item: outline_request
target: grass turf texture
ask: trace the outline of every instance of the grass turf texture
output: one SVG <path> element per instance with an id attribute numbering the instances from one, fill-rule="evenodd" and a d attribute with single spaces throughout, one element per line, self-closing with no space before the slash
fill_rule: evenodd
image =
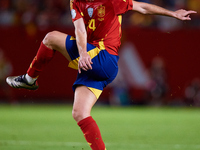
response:
<path id="1" fill-rule="evenodd" d="M 92 111 L 92 116 L 97 122 L 101 130 L 103 138 L 106 144 L 107 150 L 176 150 L 200 150 L 200 109 L 182 108 L 161 108 L 139 107 L 141 108 L 133 107 L 103 107 L 95 106 Z M 90 150 L 90 149 L 85 140 L 80 129 L 76 124 L 71 115 L 72 106 L 62 105 L 51 106 L 47 105 L 32 105 L 12 106 L 0 105 L 0 150 L 77 150 Z"/>

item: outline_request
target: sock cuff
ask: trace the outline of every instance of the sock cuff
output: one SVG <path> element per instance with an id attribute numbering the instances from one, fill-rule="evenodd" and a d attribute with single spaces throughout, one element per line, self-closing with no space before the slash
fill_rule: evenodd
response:
<path id="1" fill-rule="evenodd" d="M 30 66 L 28 70 L 27 69 L 27 74 L 34 79 L 39 77 L 39 73 L 42 71 L 39 70 L 34 69 L 36 68 L 31 68 L 30 70 Z"/>
<path id="2" fill-rule="evenodd" d="M 90 124 L 94 122 L 96 123 L 94 119 L 90 116 L 82 120 L 77 123 L 80 128 L 83 129 L 89 125 Z"/>
<path id="3" fill-rule="evenodd" d="M 45 51 L 45 54 L 46 56 L 51 58 L 54 54 L 55 52 L 55 50 L 49 48 L 42 42 L 41 41 L 40 47 L 43 51 L 40 51 L 44 54 Z M 47 51 L 49 52 L 46 52 Z"/>
<path id="4" fill-rule="evenodd" d="M 43 43 L 43 40 L 40 45 L 42 47 L 46 49 L 53 50 L 49 48 Z"/>

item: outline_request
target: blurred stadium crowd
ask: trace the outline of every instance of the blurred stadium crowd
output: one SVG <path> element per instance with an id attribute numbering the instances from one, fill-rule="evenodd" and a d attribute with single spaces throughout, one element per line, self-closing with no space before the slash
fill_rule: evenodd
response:
<path id="1" fill-rule="evenodd" d="M 28 36 L 26 37 L 34 37 L 37 35 L 37 31 L 44 31 L 50 29 L 62 28 L 70 30 L 73 25 L 71 19 L 70 6 L 70 0 L 0 0 L 0 28 L 3 32 L 6 27 L 11 32 L 21 28 L 25 29 L 22 33 L 26 32 Z M 185 28 L 190 29 L 200 29 L 200 13 L 194 14 L 191 21 L 180 21 L 176 19 L 162 16 L 144 15 L 134 12 L 129 11 L 128 13 L 124 14 L 122 27 L 129 31 L 130 27 L 139 28 L 155 28 L 164 31 L 168 34 L 168 31 L 183 29 Z M 149 72 L 151 79 L 151 88 L 143 93 L 141 91 L 142 99 L 151 100 L 147 103 L 145 100 L 145 104 L 152 104 L 156 103 L 158 104 L 165 103 L 165 99 L 169 94 L 169 88 L 170 90 L 167 79 L 167 74 L 164 69 L 164 62 L 157 60 L 152 61 L 152 65 L 149 70 Z M 6 42 L 2 40 L 0 44 L 2 43 L 0 50 L 0 103 L 3 91 L 10 103 L 16 103 L 16 99 L 15 96 L 5 82 L 5 78 L 13 72 L 13 70 L 10 62 L 11 56 L 7 59 L 3 59 L 4 55 L 3 51 L 6 52 L 9 47 L 5 44 Z M 171 10 L 184 9 L 200 12 L 200 0 L 136 0 L 139 1 L 158 5 Z M 195 77 L 184 89 L 184 97 L 181 103 L 188 105 L 200 106 L 200 79 Z M 119 86 L 112 87 L 113 93 L 110 98 L 111 104 L 129 104 L 129 90 L 126 86 L 122 87 L 121 81 Z M 198 56 L 199 50 L 197 46 L 190 45 L 191 41 L 193 44 L 192 38 L 189 44 L 183 47 L 181 41 L 177 42 L 177 44 L 182 45 L 177 47 L 183 52 L 187 52 L 187 48 L 193 47 L 192 52 Z M 182 59 L 187 58 L 187 60 L 182 61 L 187 63 L 190 59 L 181 54 Z M 198 59 L 200 58 L 191 56 L 192 60 Z M 157 50 L 150 49 L 153 52 L 157 52 Z M 114 97 L 115 103 L 111 102 Z M 177 33 L 178 37 L 182 33 Z M 163 37 L 168 38 L 167 36 L 160 35 Z M 5 38 L 2 32 L 2 38 Z M 120 103 L 115 101 L 119 99 Z M 198 37 L 193 41 L 197 41 Z M 162 50 L 159 54 L 162 55 Z M 23 44 L 26 46 L 30 44 Z M 7 33 L 7 29 L 4 33 Z M 138 94 L 138 91 L 134 89 Z M 18 35 L 13 37 L 18 37 Z"/>
<path id="2" fill-rule="evenodd" d="M 54 27 L 61 26 L 72 26 L 70 10 L 69 6 L 70 0 L 0 0 L 0 26 L 28 26 L 32 27 L 34 26 L 42 29 L 53 26 Z M 167 17 L 153 16 L 146 16 L 132 12 L 128 12 L 124 17 L 123 23 L 123 27 L 131 26 L 154 27 L 164 29 L 172 29 L 182 28 L 186 26 L 189 27 L 198 27 L 200 24 L 200 15 L 194 15 L 192 21 L 186 24 L 186 23 L 178 21 L 178 20 Z M 171 10 L 175 10 L 181 8 L 189 9 L 194 10 L 200 12 L 200 1 L 198 0 L 141 0 L 136 1 L 141 1 L 158 5 L 166 8 Z"/>

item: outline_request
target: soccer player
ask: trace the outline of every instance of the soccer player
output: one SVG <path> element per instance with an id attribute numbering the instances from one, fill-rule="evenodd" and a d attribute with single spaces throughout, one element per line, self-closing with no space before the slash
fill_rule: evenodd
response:
<path id="1" fill-rule="evenodd" d="M 105 150 L 106 148 L 101 136 L 100 131 L 95 121 L 90 114 L 92 108 L 103 90 L 109 83 L 113 81 L 116 76 L 118 71 L 118 67 L 117 63 L 119 58 L 118 55 L 118 51 L 120 46 L 122 14 L 126 13 L 129 9 L 144 14 L 152 14 L 170 16 L 182 20 L 190 20 L 190 14 L 197 13 L 194 11 L 188 11 L 184 10 L 170 11 L 155 5 L 129 0 L 70 0 L 70 6 L 72 18 L 75 28 L 75 37 L 57 31 L 49 32 L 43 39 L 36 55 L 27 71 L 25 75 L 11 77 L 7 77 L 6 81 L 11 87 L 18 88 L 23 88 L 32 90 L 36 90 L 38 88 L 37 79 L 44 68 L 53 57 L 56 51 L 60 52 L 64 56 L 69 60 L 69 67 L 71 67 L 78 70 L 77 79 L 73 85 L 74 95 L 74 99 L 72 115 L 75 120 L 80 127 L 86 139 L 92 150 Z"/>

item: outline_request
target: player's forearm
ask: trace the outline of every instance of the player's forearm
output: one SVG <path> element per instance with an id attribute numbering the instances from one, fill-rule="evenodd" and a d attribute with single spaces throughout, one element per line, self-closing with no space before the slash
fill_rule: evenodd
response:
<path id="1" fill-rule="evenodd" d="M 75 29 L 76 41 L 79 53 L 80 56 L 81 54 L 87 52 L 86 47 L 87 39 L 87 35 L 84 22 L 82 18 L 79 19 L 74 22 Z"/>
<path id="2" fill-rule="evenodd" d="M 87 36 L 86 32 L 82 31 L 79 29 L 75 29 L 76 40 L 79 53 L 80 56 L 81 54 L 87 52 L 86 47 L 87 40 Z"/>
<path id="3" fill-rule="evenodd" d="M 158 6 L 151 4 L 140 2 L 133 2 L 135 3 L 135 7 L 133 4 L 133 10 L 135 10 L 143 14 L 159 15 L 163 15 L 173 17 L 177 18 L 176 17 L 176 16 L 175 12 L 168 10 L 159 6 Z"/>
<path id="4" fill-rule="evenodd" d="M 159 6 L 158 6 L 151 4 L 139 2 L 137 2 L 133 0 L 133 10 L 137 11 L 143 14 L 149 14 L 158 15 L 162 15 L 176 18 L 180 20 L 191 20 L 190 15 L 193 14 L 197 13 L 196 11 L 190 10 L 189 11 L 182 9 L 174 11 L 171 11 L 166 9 Z"/>

